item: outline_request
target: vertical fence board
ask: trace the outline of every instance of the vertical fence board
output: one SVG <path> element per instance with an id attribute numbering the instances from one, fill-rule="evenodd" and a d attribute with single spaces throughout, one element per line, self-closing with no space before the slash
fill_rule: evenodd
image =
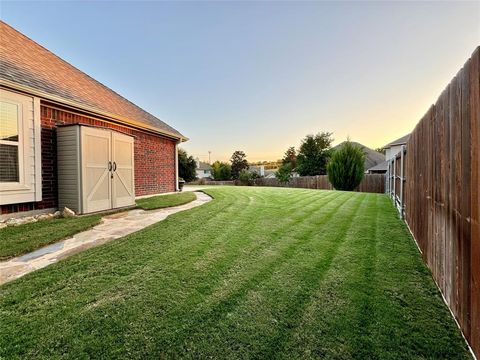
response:
<path id="1" fill-rule="evenodd" d="M 461 320 L 461 302 L 459 298 L 461 290 L 461 262 L 460 253 L 462 224 L 460 216 L 460 200 L 462 188 L 461 187 L 462 179 L 461 177 L 462 173 L 461 166 L 462 166 L 461 157 L 461 98 L 459 82 L 459 78 L 457 74 L 452 83 L 452 94 L 454 140 L 454 188 L 452 193 L 453 197 L 454 212 L 452 216 L 454 220 L 454 236 L 455 270 L 455 294 L 454 311 L 458 320 Z"/>
<path id="2" fill-rule="evenodd" d="M 449 300 L 449 305 L 453 312 L 455 312 L 456 280 L 455 276 L 456 266 L 455 258 L 456 254 L 455 250 L 456 246 L 455 241 L 455 220 L 454 216 L 455 212 L 455 200 L 454 196 L 455 190 L 455 160 L 454 156 L 455 152 L 455 130 L 454 101 L 454 96 L 455 92 L 453 86 L 448 86 L 448 103 L 447 101 L 449 124 L 449 133 L 450 151 L 448 155 L 448 160 L 450 165 L 448 174 L 449 180 L 449 197 L 448 195 L 449 211 L 447 217 L 449 225 L 448 230 L 447 239 L 450 250 L 450 273 L 448 274 L 451 286 L 448 296 Z"/>
<path id="3" fill-rule="evenodd" d="M 467 62 L 461 72 L 461 151 L 461 187 L 459 203 L 460 211 L 459 221 L 461 222 L 460 247 L 459 246 L 460 276 L 459 283 L 461 284 L 459 297 L 460 301 L 461 314 L 460 318 L 464 328 L 466 337 L 470 337 L 470 241 L 471 243 L 470 219 L 471 215 L 470 192 L 463 191 L 463 189 L 471 189 L 470 173 L 471 163 L 470 152 L 471 148 L 470 135 L 471 128 L 470 123 L 471 122 L 470 109 L 469 87 L 470 63 Z"/>
<path id="4" fill-rule="evenodd" d="M 480 48 L 477 49 L 471 59 L 470 70 L 470 107 L 471 121 L 470 125 L 472 146 L 470 154 L 472 160 L 470 169 L 471 193 L 470 208 L 471 218 L 471 244 L 470 242 L 471 250 L 470 256 L 471 264 L 470 272 L 471 290 L 470 316 L 471 320 L 470 325 L 470 332 L 471 345 L 479 359 L 480 355 L 480 166 L 479 162 L 480 156 Z"/>
<path id="5" fill-rule="evenodd" d="M 442 161 L 443 165 L 441 174 L 444 179 L 443 214 L 444 230 L 443 228 L 444 264 L 444 296 L 448 304 L 451 304 L 452 300 L 452 277 L 451 275 L 453 272 L 451 259 L 453 255 L 453 252 L 450 235 L 451 223 L 449 215 L 451 211 L 451 203 L 450 199 L 451 185 L 451 178 L 450 174 L 451 170 L 451 163 L 448 155 L 451 153 L 451 140 L 450 131 L 451 123 L 449 113 L 449 87 L 442 94 L 441 100 L 442 104 L 442 115 L 444 123 L 443 131 L 444 143 Z"/>

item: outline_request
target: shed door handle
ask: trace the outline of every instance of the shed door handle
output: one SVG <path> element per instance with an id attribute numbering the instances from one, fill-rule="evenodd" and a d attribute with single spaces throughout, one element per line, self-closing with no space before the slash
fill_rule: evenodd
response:
<path id="1" fill-rule="evenodd" d="M 108 163 L 108 171 L 112 171 L 112 163 L 110 160 Z"/>
<path id="2" fill-rule="evenodd" d="M 117 168 L 116 162 L 113 162 L 113 171 L 115 172 Z"/>

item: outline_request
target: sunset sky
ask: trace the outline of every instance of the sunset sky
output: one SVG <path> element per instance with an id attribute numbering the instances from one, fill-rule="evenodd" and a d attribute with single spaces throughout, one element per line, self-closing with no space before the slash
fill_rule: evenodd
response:
<path id="1" fill-rule="evenodd" d="M 211 150 L 213 159 L 227 160 L 235 149 L 245 151 L 250 161 L 279 159 L 289 146 L 298 146 L 303 135 L 331 130 L 337 143 L 349 138 L 372 148 L 381 146 L 409 132 L 480 43 L 480 2 L 341 2 L 33 2 L 1 2 L 0 18 L 83 71 L 171 125 L 192 139 L 182 146 L 192 154 L 206 160 Z"/>

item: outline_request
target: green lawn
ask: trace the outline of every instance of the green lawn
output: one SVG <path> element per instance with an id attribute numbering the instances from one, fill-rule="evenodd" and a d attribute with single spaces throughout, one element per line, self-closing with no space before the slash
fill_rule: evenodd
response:
<path id="1" fill-rule="evenodd" d="M 198 208 L 172 215 L 164 221 L 124 238 L 84 252 L 0 287 L 0 358 L 155 358 L 246 358 L 405 359 L 469 359 L 465 344 L 438 292 L 407 230 L 385 195 L 281 188 L 217 187 L 207 190 L 215 199 Z"/>
<path id="2" fill-rule="evenodd" d="M 136 201 L 137 206 L 145 210 L 149 210 L 168 207 L 176 206 L 185 204 L 190 202 L 196 199 L 196 195 L 192 192 L 181 192 L 179 193 L 157 196 L 146 198 L 140 199 Z"/>
<path id="3" fill-rule="evenodd" d="M 79 232 L 90 228 L 99 223 L 101 219 L 100 215 L 87 216 L 67 218 L 59 218 L 44 220 L 17 226 L 11 226 L 0 229 L 0 261 L 27 253 L 37 249 L 41 247 L 55 242 L 71 236 Z"/>

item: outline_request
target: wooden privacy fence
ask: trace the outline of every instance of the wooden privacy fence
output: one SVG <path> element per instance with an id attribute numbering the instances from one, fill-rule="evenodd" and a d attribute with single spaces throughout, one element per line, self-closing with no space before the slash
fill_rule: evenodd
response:
<path id="1" fill-rule="evenodd" d="M 316 176 L 310 176 L 294 177 L 286 184 L 282 184 L 275 178 L 260 178 L 254 180 L 254 185 L 259 186 L 286 187 L 299 188 L 318 189 L 333 190 L 333 187 L 329 180 L 327 175 L 318 175 Z M 354 190 L 359 192 L 384 193 L 385 191 L 385 174 L 365 174 L 363 179 L 359 186 Z"/>
<path id="2" fill-rule="evenodd" d="M 297 188 L 318 189 L 333 190 L 333 187 L 329 181 L 327 175 L 319 175 L 315 176 L 293 177 L 288 183 L 284 184 L 275 178 L 259 178 L 252 181 L 251 185 L 258 186 L 285 187 Z M 385 174 L 365 174 L 363 179 L 359 186 L 355 191 L 361 192 L 380 193 L 385 193 Z M 191 184 L 214 185 L 246 185 L 237 180 L 233 181 L 214 181 L 201 179 L 202 180 L 191 183 Z"/>
<path id="3" fill-rule="evenodd" d="M 437 284 L 475 354 L 480 359 L 480 227 L 479 222 L 480 188 L 480 46 L 443 92 L 437 101 L 419 122 L 407 142 L 404 162 L 396 161 L 397 167 L 389 169 L 387 187 L 390 195 L 396 199 L 404 195 L 404 209 L 406 221 Z M 400 163 L 404 165 L 405 178 L 397 178 Z M 400 183 L 404 183 L 404 194 L 399 193 Z"/>

